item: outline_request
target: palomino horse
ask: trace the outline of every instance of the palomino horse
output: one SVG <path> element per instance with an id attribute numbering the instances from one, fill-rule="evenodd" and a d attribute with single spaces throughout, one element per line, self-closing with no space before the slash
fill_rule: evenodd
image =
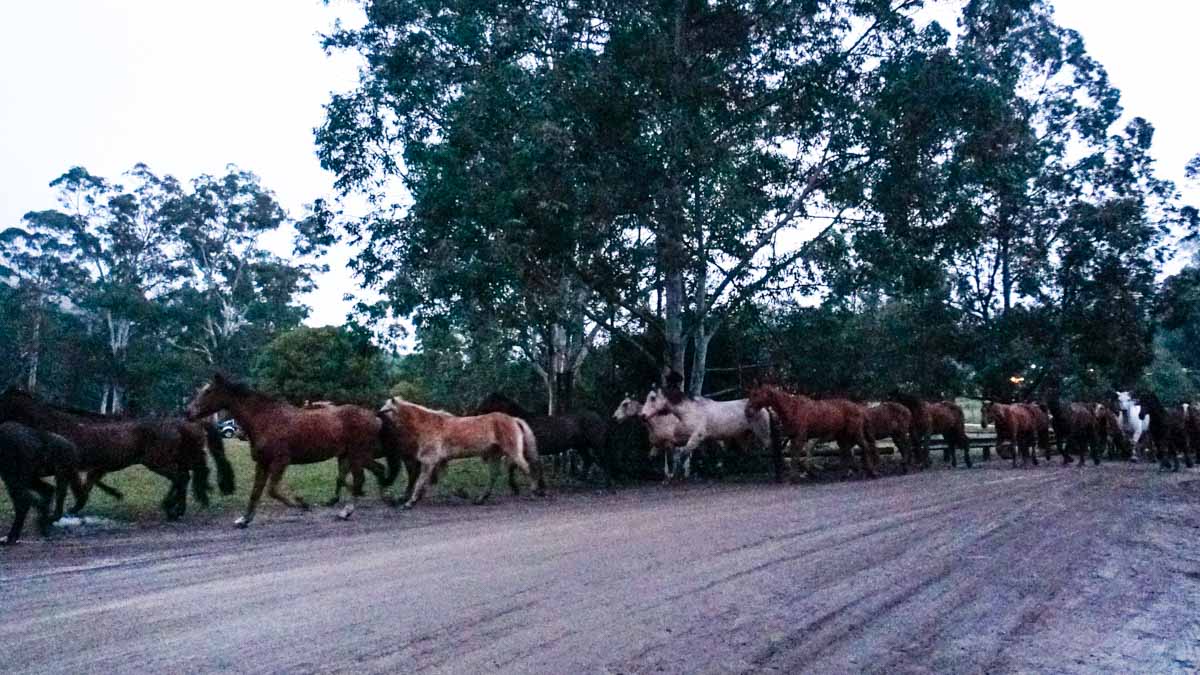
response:
<path id="1" fill-rule="evenodd" d="M 246 528 L 252 521 L 265 486 L 270 496 L 289 507 L 307 509 L 308 505 L 303 498 L 287 494 L 286 486 L 280 484 L 289 464 L 311 464 L 337 458 L 339 466 L 338 484 L 342 484 L 348 472 L 353 478 L 351 503 L 340 512 L 339 519 L 348 519 L 356 508 L 356 498 L 362 494 L 363 469 L 375 466 L 373 459 L 379 450 L 381 421 L 373 412 L 357 406 L 334 406 L 303 409 L 265 395 L 218 373 L 199 390 L 187 407 L 187 415 L 194 420 L 223 410 L 231 414 L 250 439 L 251 456 L 255 463 L 255 477 L 246 511 L 234 524 Z"/>
<path id="2" fill-rule="evenodd" d="M 139 464 L 168 479 L 172 484 L 161 504 L 167 518 L 173 520 L 182 516 L 186 509 L 186 490 L 190 477 L 194 495 L 203 505 L 208 503 L 208 467 L 204 453 L 206 444 L 218 471 L 218 484 L 223 494 L 231 494 L 235 488 L 232 468 L 225 456 L 222 439 L 214 427 L 176 419 L 122 419 L 52 405 L 27 392 L 11 388 L 0 394 L 0 420 L 16 421 L 41 430 L 59 434 L 74 444 L 79 452 L 79 469 L 87 472 L 87 479 L 78 494 L 71 512 L 76 514 L 86 505 L 91 489 L 99 485 L 104 474 Z M 56 519 L 63 512 L 61 495 L 54 511 Z M 109 487 L 108 492 L 120 495 Z"/>
<path id="3" fill-rule="evenodd" d="M 32 506 L 38 510 L 38 527 L 44 537 L 50 528 L 49 505 L 57 489 L 60 504 L 69 484 L 78 499 L 81 491 L 78 472 L 79 456 L 78 450 L 73 443 L 59 435 L 39 430 L 17 422 L 0 422 L 0 479 L 4 484 L 13 505 L 14 519 L 7 535 L 0 539 L 0 545 L 15 545 L 20 537 L 28 511 Z M 53 475 L 56 480 L 56 489 L 42 481 L 42 476 Z"/>
<path id="4" fill-rule="evenodd" d="M 1153 393 L 1146 392 L 1137 394 L 1137 402 L 1141 409 L 1140 415 L 1144 419 L 1148 419 L 1148 429 L 1153 441 L 1161 468 L 1176 471 L 1180 470 L 1179 454 L 1183 454 L 1188 468 L 1193 466 L 1192 452 L 1188 430 L 1187 412 L 1181 405 L 1168 410 Z"/>
<path id="5" fill-rule="evenodd" d="M 1019 454 L 1024 467 L 1031 460 L 1035 467 L 1038 462 L 1036 454 L 1032 449 L 1037 439 L 1037 431 L 1035 419 L 1025 404 L 1003 404 L 984 401 L 981 410 L 981 428 L 986 429 L 989 423 L 994 423 L 996 430 L 996 451 L 1003 458 L 1005 454 L 1002 448 L 1007 444 L 1012 460 L 1012 467 L 1016 467 Z"/>
<path id="6" fill-rule="evenodd" d="M 612 482 L 612 466 L 606 453 L 607 425 L 597 413 L 588 410 L 558 415 L 543 415 L 530 412 L 511 399 L 495 391 L 484 399 L 475 410 L 476 415 L 498 412 L 525 420 L 533 431 L 537 444 L 538 453 L 540 457 L 564 454 L 571 450 L 578 451 L 584 460 L 582 475 L 586 477 L 593 463 L 599 463 L 604 470 L 608 484 Z M 516 466 L 509 466 L 510 487 L 515 485 L 514 474 Z"/>
<path id="7" fill-rule="evenodd" d="M 1077 454 L 1080 468 L 1084 465 L 1086 457 L 1089 452 L 1096 466 L 1100 464 L 1102 438 L 1094 404 L 1074 402 L 1064 406 L 1056 395 L 1050 395 L 1047 400 L 1047 407 L 1051 416 L 1051 424 L 1054 431 L 1056 449 L 1062 456 L 1062 465 L 1072 463 L 1071 455 Z M 1049 461 L 1049 453 L 1045 456 Z"/>
<path id="8" fill-rule="evenodd" d="M 640 415 L 648 425 L 654 424 L 655 418 L 671 416 L 678 418 L 679 423 L 673 434 L 677 438 L 686 436 L 686 440 L 678 450 L 676 457 L 683 456 L 685 479 L 689 472 L 692 453 L 702 443 L 709 441 L 732 442 L 744 450 L 750 441 L 757 440 L 765 450 L 771 448 L 770 421 L 769 414 L 763 409 L 752 415 L 746 413 L 747 400 L 717 401 L 701 397 L 691 398 L 670 395 L 661 389 L 651 389 L 643 403 Z"/>
<path id="9" fill-rule="evenodd" d="M 386 402 L 381 410 L 400 431 L 412 438 L 416 448 L 416 458 L 420 465 L 420 474 L 404 508 L 411 508 L 420 498 L 440 467 L 451 460 L 469 457 L 481 457 L 489 464 L 490 476 L 486 491 L 475 500 L 478 505 L 489 497 L 502 470 L 502 461 L 507 460 L 532 479 L 535 494 L 543 496 L 545 492 L 536 439 L 530 426 L 524 420 L 502 413 L 490 413 L 482 415 L 461 417 L 415 404 L 394 396 Z"/>
<path id="10" fill-rule="evenodd" d="M 793 453 L 805 454 L 805 472 L 811 471 L 811 457 L 806 448 L 809 440 L 817 442 L 836 441 L 842 456 L 843 468 L 849 472 L 853 463 L 852 447 L 856 445 L 862 448 L 864 471 L 868 477 L 878 478 L 879 455 L 866 420 L 866 412 L 863 406 L 844 399 L 815 400 L 801 395 L 791 395 L 772 385 L 761 385 L 752 389 L 744 407 L 744 415 L 749 419 L 761 419 L 761 414 L 768 408 L 773 409 L 778 416 L 784 433 L 790 438 Z"/>
<path id="11" fill-rule="evenodd" d="M 916 464 L 916 459 L 913 455 L 913 421 L 911 411 L 900 403 L 884 402 L 866 409 L 866 421 L 873 439 L 876 441 L 891 438 L 902 459 L 901 465 L 904 472 Z"/>

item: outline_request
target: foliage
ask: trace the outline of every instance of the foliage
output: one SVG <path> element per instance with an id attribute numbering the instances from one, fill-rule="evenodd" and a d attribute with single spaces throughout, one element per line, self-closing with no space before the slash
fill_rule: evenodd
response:
<path id="1" fill-rule="evenodd" d="M 325 326 L 320 328 L 300 327 L 279 334 L 259 351 L 253 367 L 254 379 L 264 390 L 296 403 L 326 400 L 342 403 L 356 403 L 376 407 L 387 396 L 388 370 L 385 356 L 363 331 L 348 327 Z"/>

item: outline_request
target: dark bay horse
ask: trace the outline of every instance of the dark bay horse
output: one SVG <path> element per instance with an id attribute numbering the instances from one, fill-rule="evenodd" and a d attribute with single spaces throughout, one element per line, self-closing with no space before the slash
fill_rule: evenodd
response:
<path id="1" fill-rule="evenodd" d="M 364 469 L 378 467 L 373 460 L 380 448 L 381 419 L 372 412 L 357 406 L 325 406 L 303 409 L 268 396 L 218 373 L 200 389 L 187 408 L 188 418 L 197 419 L 225 409 L 247 433 L 256 470 L 254 482 L 245 514 L 234 522 L 237 527 L 246 527 L 251 523 L 265 486 L 271 497 L 290 507 L 308 509 L 304 498 L 288 494 L 285 486 L 280 483 L 289 464 L 311 464 L 337 458 L 339 468 L 337 485 L 342 485 L 348 473 L 352 478 L 351 501 L 339 514 L 339 519 L 348 519 L 356 508 L 356 498 L 362 494 Z"/>
<path id="2" fill-rule="evenodd" d="M 4 484 L 13 505 L 14 518 L 7 536 L 0 539 L 0 546 L 18 543 L 30 506 L 37 508 L 39 530 L 46 536 L 50 526 L 49 504 L 57 491 L 59 509 L 69 484 L 78 499 L 81 489 L 78 472 L 79 458 L 78 450 L 73 443 L 61 436 L 36 429 L 20 423 L 11 421 L 0 423 L 0 479 Z M 54 476 L 56 480 L 55 489 L 42 481 L 43 476 Z M 62 516 L 60 512 L 55 514 L 55 518 Z"/>
<path id="3" fill-rule="evenodd" d="M 605 473 L 607 482 L 611 485 L 613 469 L 607 451 L 608 426 L 601 416 L 591 410 L 554 416 L 532 413 L 501 393 L 493 392 L 478 405 L 473 414 L 479 415 L 494 412 L 503 413 L 526 421 L 532 430 L 537 442 L 538 455 L 542 457 L 561 454 L 573 449 L 580 453 L 583 460 L 582 475 L 586 477 L 593 464 L 599 464 Z M 515 466 L 509 466 L 509 485 L 515 490 Z"/>
<path id="4" fill-rule="evenodd" d="M 1176 406 L 1169 409 L 1163 405 L 1155 394 L 1148 392 L 1138 392 L 1136 399 L 1141 408 L 1140 417 L 1149 420 L 1149 431 L 1156 449 L 1158 460 L 1162 469 L 1176 471 L 1180 469 L 1179 454 L 1183 454 L 1188 468 L 1193 466 L 1192 450 L 1188 430 L 1188 412 L 1181 406 Z"/>
<path id="5" fill-rule="evenodd" d="M 1077 455 L 1080 468 L 1086 463 L 1086 456 L 1090 454 L 1095 464 L 1099 465 L 1101 461 L 1102 430 L 1096 415 L 1096 405 L 1076 402 L 1065 405 L 1053 394 L 1047 397 L 1046 405 L 1051 417 L 1051 425 L 1054 431 L 1056 449 L 1062 455 L 1062 465 L 1071 464 L 1071 455 Z M 1050 460 L 1048 451 L 1045 459 Z"/>
<path id="6" fill-rule="evenodd" d="M 162 507 L 167 518 L 173 520 L 182 516 L 186 510 L 187 485 L 191 479 L 194 496 L 203 504 L 208 504 L 209 471 L 205 454 L 205 446 L 217 466 L 219 487 L 224 495 L 234 491 L 233 470 L 224 453 L 223 441 L 214 427 L 177 419 L 139 419 L 111 417 L 85 411 L 52 405 L 29 393 L 11 387 L 0 395 L 0 420 L 17 421 L 37 429 L 61 435 L 77 447 L 79 454 L 78 468 L 87 472 L 87 478 L 70 512 L 77 513 L 86 505 L 92 488 L 97 486 L 105 474 L 139 464 L 169 480 L 171 485 L 162 502 Z"/>
<path id="7" fill-rule="evenodd" d="M 763 409 L 772 408 L 778 415 L 783 432 L 790 438 L 794 453 L 808 454 L 805 449 L 808 441 L 836 441 L 842 456 L 843 468 L 849 471 L 853 463 L 852 447 L 856 445 L 862 448 L 864 471 L 869 478 L 878 478 L 879 455 L 866 420 L 866 412 L 863 406 L 845 399 L 814 400 L 805 396 L 788 394 L 775 385 L 759 385 L 751 390 L 745 406 L 747 419 L 756 418 Z M 806 470 L 811 470 L 809 459 L 806 455 Z"/>

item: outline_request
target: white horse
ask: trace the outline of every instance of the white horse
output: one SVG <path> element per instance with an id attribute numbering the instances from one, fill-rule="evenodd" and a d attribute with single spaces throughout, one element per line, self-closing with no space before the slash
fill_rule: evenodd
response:
<path id="1" fill-rule="evenodd" d="M 763 409 L 752 415 L 746 415 L 747 399 L 731 401 L 716 401 L 702 397 L 685 398 L 674 404 L 661 390 L 655 389 L 649 392 L 640 413 L 649 426 L 657 418 L 671 415 L 679 419 L 679 426 L 675 431 L 676 438 L 687 437 L 676 453 L 676 465 L 682 456 L 685 480 L 690 474 L 690 462 L 692 454 L 699 445 L 708 440 L 732 442 L 744 449 L 748 441 L 756 439 L 763 448 L 771 448 L 770 423 L 769 413 Z"/>
<path id="2" fill-rule="evenodd" d="M 1143 417 L 1143 410 L 1130 391 L 1119 391 L 1117 395 L 1118 406 L 1120 411 L 1119 422 L 1122 432 L 1130 440 L 1132 451 L 1132 458 L 1137 461 L 1139 452 L 1145 448 L 1140 441 L 1148 430 L 1149 426 L 1148 420 Z"/>
<path id="3" fill-rule="evenodd" d="M 627 395 L 614 412 L 612 418 L 618 422 L 632 418 L 641 419 L 647 428 L 650 446 L 650 457 L 654 458 L 661 452 L 663 456 L 663 464 L 664 482 L 670 482 L 678 468 L 678 453 L 674 450 L 679 446 L 687 443 L 688 437 L 683 428 L 678 417 L 673 414 L 658 415 L 648 419 L 641 416 L 642 404 Z M 690 472 L 690 460 L 684 467 L 685 475 Z"/>

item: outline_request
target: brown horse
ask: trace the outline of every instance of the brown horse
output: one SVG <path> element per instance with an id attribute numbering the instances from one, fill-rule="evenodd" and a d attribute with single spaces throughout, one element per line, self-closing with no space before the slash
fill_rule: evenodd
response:
<path id="1" fill-rule="evenodd" d="M 475 415 L 497 412 L 525 420 L 533 431 L 540 457 L 563 454 L 570 450 L 578 451 L 583 460 L 582 476 L 587 477 L 592 464 L 599 464 L 605 472 L 607 484 L 611 485 L 613 470 L 606 446 L 608 430 L 606 422 L 596 413 L 586 410 L 558 415 L 545 415 L 533 413 L 520 406 L 517 402 L 498 392 L 493 392 L 481 402 L 474 411 Z M 517 492 L 515 477 L 516 465 L 509 465 L 509 484 Z"/>
<path id="2" fill-rule="evenodd" d="M 1146 392 L 1138 392 L 1136 399 L 1141 408 L 1141 417 L 1149 419 L 1149 428 L 1161 468 L 1176 471 L 1180 470 L 1179 454 L 1183 454 L 1188 468 L 1193 466 L 1192 451 L 1188 429 L 1188 410 L 1181 406 L 1165 407 L 1154 393 Z"/>
<path id="3" fill-rule="evenodd" d="M 890 398 L 905 406 L 912 414 L 915 451 L 920 463 L 926 467 L 930 466 L 929 439 L 936 434 L 941 434 L 946 445 L 943 458 L 945 462 L 957 467 L 957 449 L 962 448 L 965 465 L 971 468 L 970 442 L 965 430 L 965 417 L 961 407 L 952 401 L 925 402 L 915 396 L 894 390 Z"/>
<path id="4" fill-rule="evenodd" d="M 1092 405 L 1094 415 L 1097 421 L 1097 433 L 1099 441 L 1099 450 L 1107 455 L 1110 460 L 1128 459 L 1131 452 L 1131 447 L 1128 440 L 1122 430 L 1117 415 L 1108 405 L 1097 403 Z"/>
<path id="5" fill-rule="evenodd" d="M 87 478 L 76 498 L 71 513 L 78 513 L 86 504 L 92 488 L 103 485 L 99 482 L 105 474 L 139 464 L 168 479 L 172 485 L 161 503 L 167 518 L 173 520 L 182 516 L 186 509 L 186 490 L 190 477 L 194 495 L 203 505 L 208 503 L 208 467 L 204 453 L 206 444 L 218 471 L 218 484 L 223 494 L 232 494 L 234 487 L 233 470 L 225 456 L 222 438 L 211 425 L 201 425 L 178 419 L 130 419 L 109 417 L 89 412 L 52 405 L 27 392 L 10 388 L 0 395 L 0 419 L 20 422 L 34 428 L 58 434 L 75 444 L 79 453 L 79 469 L 87 472 Z M 61 492 L 55 511 L 57 518 L 62 512 Z M 108 487 L 107 492 L 120 494 Z"/>
<path id="6" fill-rule="evenodd" d="M 997 453 L 1004 457 L 1002 448 L 1006 443 L 1012 459 L 1012 466 L 1016 468 L 1017 458 L 1019 454 L 1024 467 L 1030 460 L 1037 466 L 1037 454 L 1031 451 L 1037 439 L 1036 423 L 1032 414 L 1025 404 L 1003 404 L 984 401 L 981 410 L 981 427 L 986 429 L 989 423 L 994 423 L 996 430 L 996 445 Z"/>
<path id="7" fill-rule="evenodd" d="M 32 506 L 38 510 L 38 527 L 43 536 L 48 534 L 50 526 L 49 505 L 56 491 L 63 496 L 69 484 L 78 499 L 81 489 L 78 472 L 79 454 L 75 445 L 61 436 L 36 429 L 14 421 L 0 422 L 0 482 L 4 483 L 13 506 L 13 521 L 7 535 L 0 539 L 0 545 L 12 545 L 18 542 L 29 510 Z M 45 476 L 54 476 L 57 484 L 55 489 L 41 480 Z"/>
<path id="8" fill-rule="evenodd" d="M 289 464 L 311 464 L 337 458 L 339 467 L 338 484 L 342 484 L 348 472 L 353 478 L 351 503 L 341 510 L 339 518 L 347 520 L 356 508 L 356 498 L 362 494 L 363 470 L 370 467 L 378 468 L 373 459 L 379 450 L 382 422 L 372 411 L 356 406 L 334 406 L 304 409 L 270 397 L 218 373 L 202 387 L 187 407 L 188 417 L 195 419 L 224 410 L 231 414 L 250 439 L 251 453 L 256 469 L 254 482 L 245 514 L 234 522 L 239 527 L 247 527 L 252 521 L 264 487 L 268 487 L 268 495 L 289 507 L 308 509 L 302 497 L 289 495 L 280 483 Z"/>
<path id="9" fill-rule="evenodd" d="M 917 459 L 913 454 L 913 417 L 911 411 L 903 405 L 893 402 L 884 402 L 866 409 L 866 421 L 873 439 L 876 441 L 891 438 L 902 459 L 902 471 L 907 472 L 910 467 L 916 466 Z"/>
<path id="10" fill-rule="evenodd" d="M 756 419 L 763 409 L 770 408 L 778 415 L 783 431 L 790 439 L 793 452 L 805 454 L 805 471 L 811 471 L 811 456 L 806 449 L 808 441 L 836 441 L 840 451 L 844 469 L 850 471 L 853 461 L 852 447 L 857 445 L 863 449 L 864 471 L 869 478 L 878 478 L 879 455 L 866 420 L 866 412 L 863 406 L 844 399 L 815 400 L 801 395 L 791 395 L 772 385 L 761 385 L 751 389 L 745 408 L 747 419 Z"/>
<path id="11" fill-rule="evenodd" d="M 488 463 L 490 471 L 489 483 L 485 492 L 474 501 L 479 505 L 489 498 L 502 471 L 502 460 L 512 463 L 533 481 L 535 494 L 543 497 L 545 490 L 536 439 L 530 426 L 524 420 L 500 413 L 461 417 L 415 404 L 394 396 L 386 402 L 381 411 L 399 429 L 414 440 L 417 460 L 421 467 L 415 486 L 403 508 L 410 508 L 421 499 L 426 488 L 441 467 L 453 459 L 481 457 Z"/>
<path id="12" fill-rule="evenodd" d="M 1051 416 L 1051 425 L 1054 431 L 1055 445 L 1062 458 L 1063 466 L 1071 463 L 1071 455 L 1078 455 L 1079 467 L 1083 466 L 1089 452 L 1096 466 L 1100 464 L 1101 431 L 1095 412 L 1095 404 L 1075 402 L 1064 406 L 1056 396 L 1052 395 L 1047 399 L 1047 407 Z M 1048 451 L 1045 459 L 1050 460 Z"/>
<path id="13" fill-rule="evenodd" d="M 1045 457 L 1050 457 L 1050 441 L 1052 428 L 1050 415 L 1046 408 L 1039 404 L 1026 402 L 1018 404 L 1025 407 L 1033 421 L 1035 442 L 1037 448 L 1042 450 Z"/>

